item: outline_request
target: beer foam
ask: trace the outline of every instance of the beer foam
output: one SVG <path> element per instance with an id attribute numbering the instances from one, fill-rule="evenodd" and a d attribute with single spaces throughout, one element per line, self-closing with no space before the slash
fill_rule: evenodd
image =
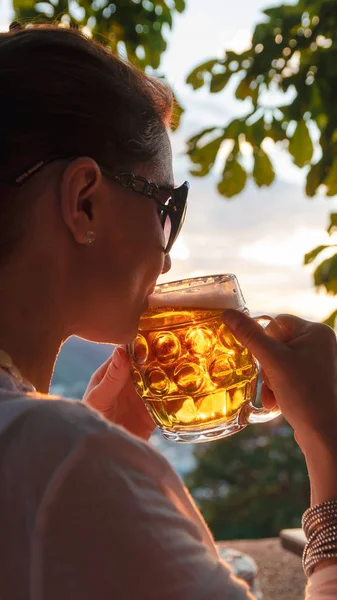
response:
<path id="1" fill-rule="evenodd" d="M 170 307 L 189 308 L 212 309 L 225 309 L 229 308 L 234 309 L 241 309 L 245 306 L 244 301 L 241 295 L 234 292 L 226 293 L 222 290 L 217 291 L 217 290 L 202 292 L 200 289 L 196 290 L 190 289 L 186 289 L 182 292 L 160 291 L 162 292 L 152 294 L 149 298 L 149 307 Z"/>

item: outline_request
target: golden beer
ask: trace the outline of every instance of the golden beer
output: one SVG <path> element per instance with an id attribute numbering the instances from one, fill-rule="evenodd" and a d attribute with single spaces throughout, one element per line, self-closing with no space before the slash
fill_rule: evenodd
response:
<path id="1" fill-rule="evenodd" d="M 157 286 L 155 293 L 149 298 L 150 306 L 140 319 L 138 335 L 128 349 L 132 358 L 132 375 L 137 392 L 143 399 L 153 419 L 167 439 L 175 441 L 206 441 L 235 433 L 251 422 L 263 422 L 277 415 L 263 409 L 256 409 L 252 404 L 256 396 L 258 369 L 257 360 L 245 349 L 222 322 L 223 308 L 234 308 L 248 312 L 238 282 L 233 274 L 181 281 Z M 251 414 L 255 420 L 249 421 Z"/>
<path id="2" fill-rule="evenodd" d="M 134 362 L 134 379 L 138 392 L 144 399 L 157 425 L 171 428 L 175 426 L 188 428 L 216 424 L 232 418 L 240 407 L 254 396 L 258 371 L 256 363 L 250 353 L 236 340 L 223 323 L 221 318 L 222 310 L 167 307 L 150 309 L 140 320 L 139 333 L 133 345 L 132 354 Z"/>

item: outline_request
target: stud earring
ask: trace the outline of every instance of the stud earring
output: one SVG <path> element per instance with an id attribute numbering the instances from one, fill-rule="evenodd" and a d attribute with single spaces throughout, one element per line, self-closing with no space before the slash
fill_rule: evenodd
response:
<path id="1" fill-rule="evenodd" d="M 95 241 L 96 237 L 96 233 L 93 231 L 87 231 L 84 237 L 84 242 L 90 245 L 91 244 Z"/>

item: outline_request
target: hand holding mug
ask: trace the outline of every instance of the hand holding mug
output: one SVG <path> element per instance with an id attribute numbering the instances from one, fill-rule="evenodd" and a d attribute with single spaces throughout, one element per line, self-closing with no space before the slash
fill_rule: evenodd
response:
<path id="1" fill-rule="evenodd" d="M 239 341 L 253 353 L 261 363 L 265 377 L 265 382 L 262 394 L 264 404 L 269 407 L 277 403 L 280 407 L 284 416 L 295 431 L 296 439 L 304 451 L 308 450 L 314 438 L 318 437 L 327 442 L 336 445 L 337 409 L 337 344 L 335 332 L 326 325 L 309 322 L 291 315 L 279 315 L 275 320 L 283 330 L 285 342 L 281 343 L 270 336 L 252 319 L 238 311 L 226 310 L 223 315 L 224 322 Z"/>
<path id="2" fill-rule="evenodd" d="M 248 312 L 237 278 L 231 274 L 195 278 L 159 285 L 149 299 L 150 306 L 140 319 L 139 332 L 134 342 L 128 346 L 132 361 L 132 373 L 136 389 L 165 438 L 179 442 L 200 442 L 213 440 L 236 433 L 251 423 L 264 423 L 280 415 L 279 407 L 257 408 L 255 404 L 257 394 L 258 364 L 251 352 L 235 338 L 222 321 L 223 308 L 234 308 L 242 312 Z M 265 325 L 273 321 L 269 316 L 257 319 Z"/>

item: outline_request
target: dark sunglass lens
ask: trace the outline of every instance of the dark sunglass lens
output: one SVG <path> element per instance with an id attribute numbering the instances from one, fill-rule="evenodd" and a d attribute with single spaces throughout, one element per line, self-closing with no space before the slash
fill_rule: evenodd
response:
<path id="1" fill-rule="evenodd" d="M 175 190 L 174 196 L 170 195 L 161 198 L 161 202 L 169 207 L 170 211 L 169 213 L 162 211 L 160 216 L 162 225 L 164 232 L 165 244 L 166 252 L 169 253 L 180 232 L 185 220 L 187 205 L 187 198 L 189 186 L 187 182 L 180 188 Z"/>

